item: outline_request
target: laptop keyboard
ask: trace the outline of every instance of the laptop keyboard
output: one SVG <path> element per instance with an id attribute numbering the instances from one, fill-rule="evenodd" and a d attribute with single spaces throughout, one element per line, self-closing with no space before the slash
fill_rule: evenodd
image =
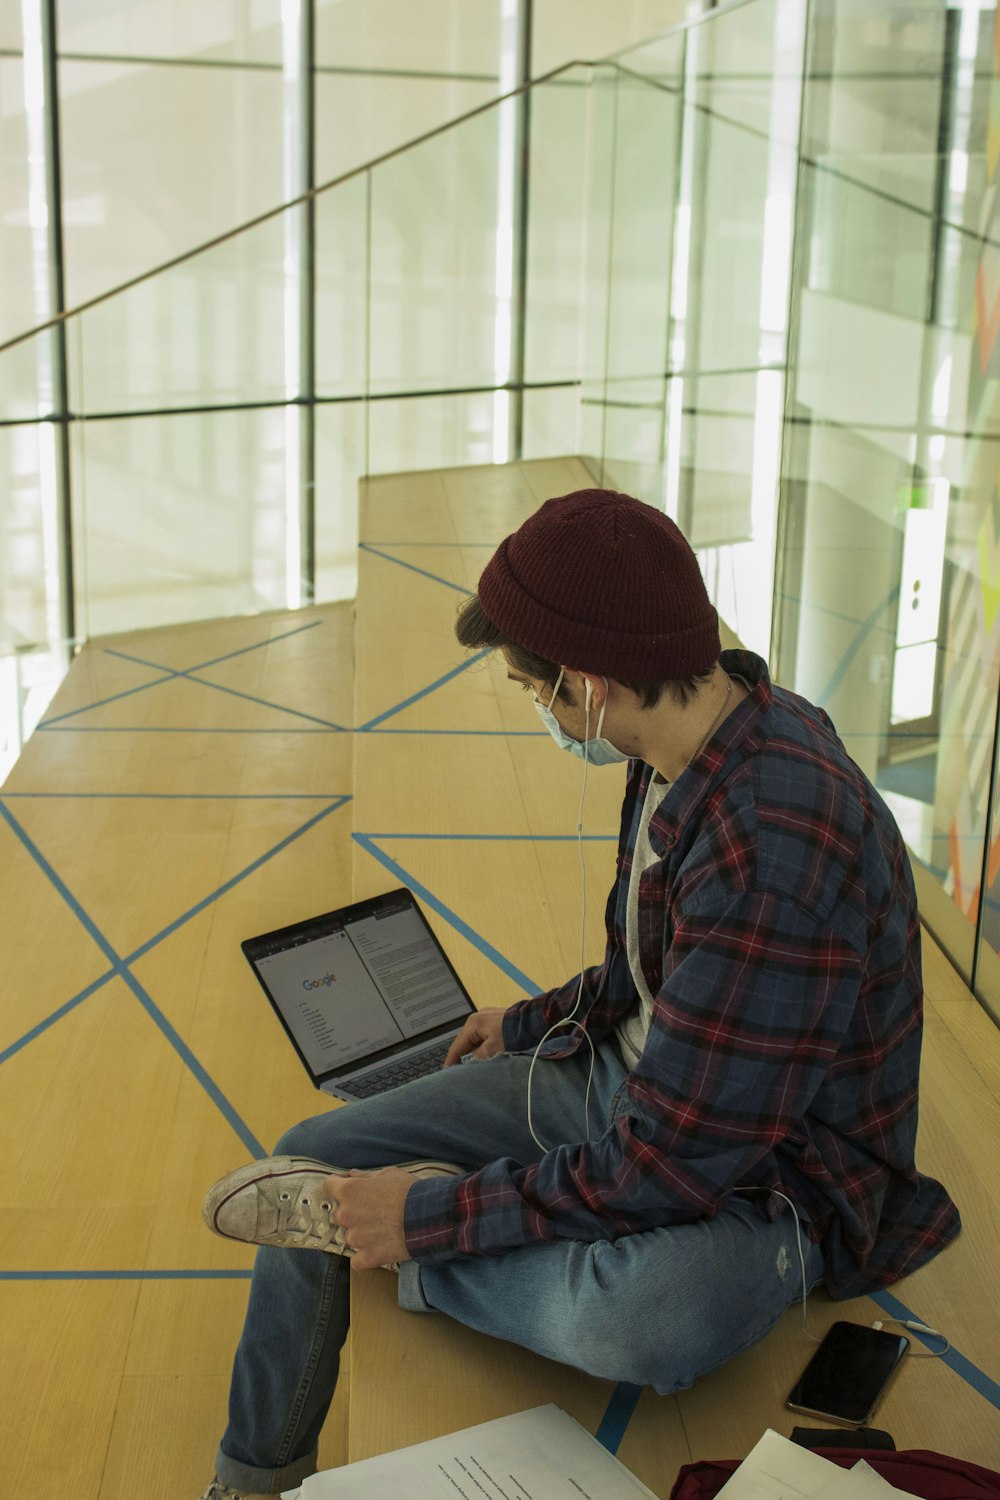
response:
<path id="1" fill-rule="evenodd" d="M 451 1038 L 440 1044 L 394 1063 L 388 1064 L 373 1072 L 366 1074 L 362 1079 L 346 1081 L 344 1087 L 357 1097 L 364 1098 L 375 1095 L 433 1072 L 439 1068 L 451 1045 Z"/>

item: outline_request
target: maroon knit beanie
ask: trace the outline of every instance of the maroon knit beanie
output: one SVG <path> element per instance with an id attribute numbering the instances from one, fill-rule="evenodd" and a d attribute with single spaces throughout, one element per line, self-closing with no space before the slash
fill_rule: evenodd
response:
<path id="1" fill-rule="evenodd" d="M 478 596 L 484 613 L 511 641 L 554 663 L 627 681 L 658 681 L 688 677 L 713 666 L 721 650 L 716 611 L 710 603 L 696 556 L 674 523 L 655 508 L 621 493 L 587 488 L 547 502 L 501 544 L 479 579 Z"/>

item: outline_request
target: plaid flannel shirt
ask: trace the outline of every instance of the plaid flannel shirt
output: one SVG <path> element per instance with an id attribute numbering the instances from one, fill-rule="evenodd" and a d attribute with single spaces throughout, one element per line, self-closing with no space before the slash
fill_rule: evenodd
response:
<path id="1" fill-rule="evenodd" d="M 890 1283 L 935 1255 L 960 1229 L 957 1211 L 941 1184 L 917 1172 L 914 1164 L 922 1009 L 919 923 L 911 873 L 900 833 L 879 795 L 849 757 L 825 714 L 790 692 L 772 687 L 764 662 L 747 652 L 726 652 L 722 664 L 753 687 L 667 793 L 650 821 L 650 839 L 659 859 L 641 877 L 639 892 L 640 961 L 655 1004 L 644 1051 L 628 1078 L 629 1109 L 598 1140 L 552 1148 L 536 1165 L 501 1159 L 462 1178 L 419 1181 L 409 1192 L 405 1213 L 406 1243 L 418 1263 L 497 1253 L 561 1237 L 593 1241 L 713 1216 L 736 1187 L 778 1188 L 793 1200 L 823 1246 L 828 1289 L 844 1298 Z M 635 760 L 629 766 L 615 883 L 607 905 L 605 961 L 585 972 L 580 1012 L 594 1041 L 608 1036 L 637 1000 L 626 952 L 626 908 L 635 834 L 652 768 Z M 575 1004 L 579 975 L 558 988 L 514 1005 L 504 1018 L 504 1043 L 509 1052 L 528 1052 Z M 545 1043 L 544 1057 L 568 1057 L 584 1042 L 570 1029 Z"/>

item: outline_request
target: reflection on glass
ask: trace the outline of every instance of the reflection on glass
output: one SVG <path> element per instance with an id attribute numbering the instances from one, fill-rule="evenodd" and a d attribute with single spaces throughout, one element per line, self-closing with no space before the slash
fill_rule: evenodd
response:
<path id="1" fill-rule="evenodd" d="M 74 408 L 90 416 L 284 399 L 285 393 L 285 213 L 214 248 L 117 295 L 76 317 L 71 338 L 80 349 L 71 395 Z"/>
<path id="2" fill-rule="evenodd" d="M 588 155 L 585 149 L 592 101 L 590 69 L 575 69 L 549 84 L 538 85 L 531 94 L 529 207 L 528 220 L 527 314 L 525 371 L 528 381 L 579 378 L 581 334 L 587 317 L 584 274 L 590 247 L 584 229 L 587 211 Z"/>
<path id="3" fill-rule="evenodd" d="M 492 386 L 495 363 L 499 123 L 495 109 L 372 169 L 371 239 L 370 374 L 372 393 L 407 390 L 446 391 L 462 386 Z"/>
<path id="4" fill-rule="evenodd" d="M 577 388 L 573 386 L 525 391 L 523 415 L 523 459 L 577 454 L 582 450 L 578 435 L 579 413 L 579 400 Z"/>
<path id="5" fill-rule="evenodd" d="M 490 463 L 494 441 L 493 424 L 494 414 L 492 393 L 488 391 L 471 395 L 372 400 L 369 407 L 369 461 L 371 473 L 390 473 L 424 469 Z"/>
<path id="6" fill-rule="evenodd" d="M 63 181 L 67 303 L 74 307 L 279 205 L 282 201 L 281 70 L 242 69 L 63 59 L 60 64 Z"/>
<path id="7" fill-rule="evenodd" d="M 367 416 L 364 402 L 358 401 L 318 406 L 316 417 L 316 601 L 322 602 L 355 598 L 357 589 L 358 498 L 360 482 L 366 470 L 366 438 Z"/>
<path id="8" fill-rule="evenodd" d="M 76 514 L 78 566 L 88 585 L 81 606 L 81 631 L 91 635 L 284 607 L 285 433 L 282 409 L 92 422 L 79 434 L 74 460 L 86 506 Z"/>
<path id="9" fill-rule="evenodd" d="M 242 0 L 216 0 L 208 7 L 200 0 L 128 0 L 120 5 L 95 4 L 93 0 L 58 0 L 59 37 L 62 52 L 149 58 L 215 60 L 230 62 L 281 62 L 280 23 L 281 0 L 255 0 L 251 7 Z"/>
<path id="10" fill-rule="evenodd" d="M 989 525 L 996 468 L 996 406 L 989 383 L 991 355 L 981 317 L 975 343 L 967 337 L 983 269 L 960 225 L 979 213 L 966 196 L 980 177 L 985 130 L 973 141 L 973 121 L 982 122 L 988 79 L 974 77 L 993 18 L 964 6 L 958 25 L 946 27 L 942 7 L 887 5 L 876 19 L 837 3 L 815 13 L 802 128 L 808 161 L 799 184 L 797 317 L 782 480 L 786 521 L 777 600 L 779 676 L 828 708 L 852 754 L 886 795 L 913 849 L 970 923 L 951 927 L 948 944 L 961 969 L 970 976 L 983 866 L 987 799 L 996 715 L 996 651 L 988 622 Z"/>

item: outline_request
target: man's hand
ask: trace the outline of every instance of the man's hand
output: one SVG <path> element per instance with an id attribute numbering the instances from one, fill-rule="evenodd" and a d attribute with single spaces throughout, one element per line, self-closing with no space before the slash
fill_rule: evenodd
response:
<path id="1" fill-rule="evenodd" d="M 448 1067 L 459 1063 L 463 1056 L 470 1053 L 478 1057 L 485 1058 L 497 1055 L 504 1050 L 502 1027 L 505 1011 L 503 1007 L 487 1007 L 471 1015 L 453 1042 L 445 1058 L 443 1066 Z"/>
<path id="2" fill-rule="evenodd" d="M 346 1231 L 347 1243 L 355 1252 L 351 1260 L 352 1269 L 365 1270 L 411 1259 L 406 1247 L 403 1227 L 405 1198 L 416 1179 L 401 1168 L 390 1167 L 376 1172 L 353 1172 L 347 1176 L 334 1174 L 324 1180 L 323 1189 L 338 1205 L 334 1220 Z"/>

